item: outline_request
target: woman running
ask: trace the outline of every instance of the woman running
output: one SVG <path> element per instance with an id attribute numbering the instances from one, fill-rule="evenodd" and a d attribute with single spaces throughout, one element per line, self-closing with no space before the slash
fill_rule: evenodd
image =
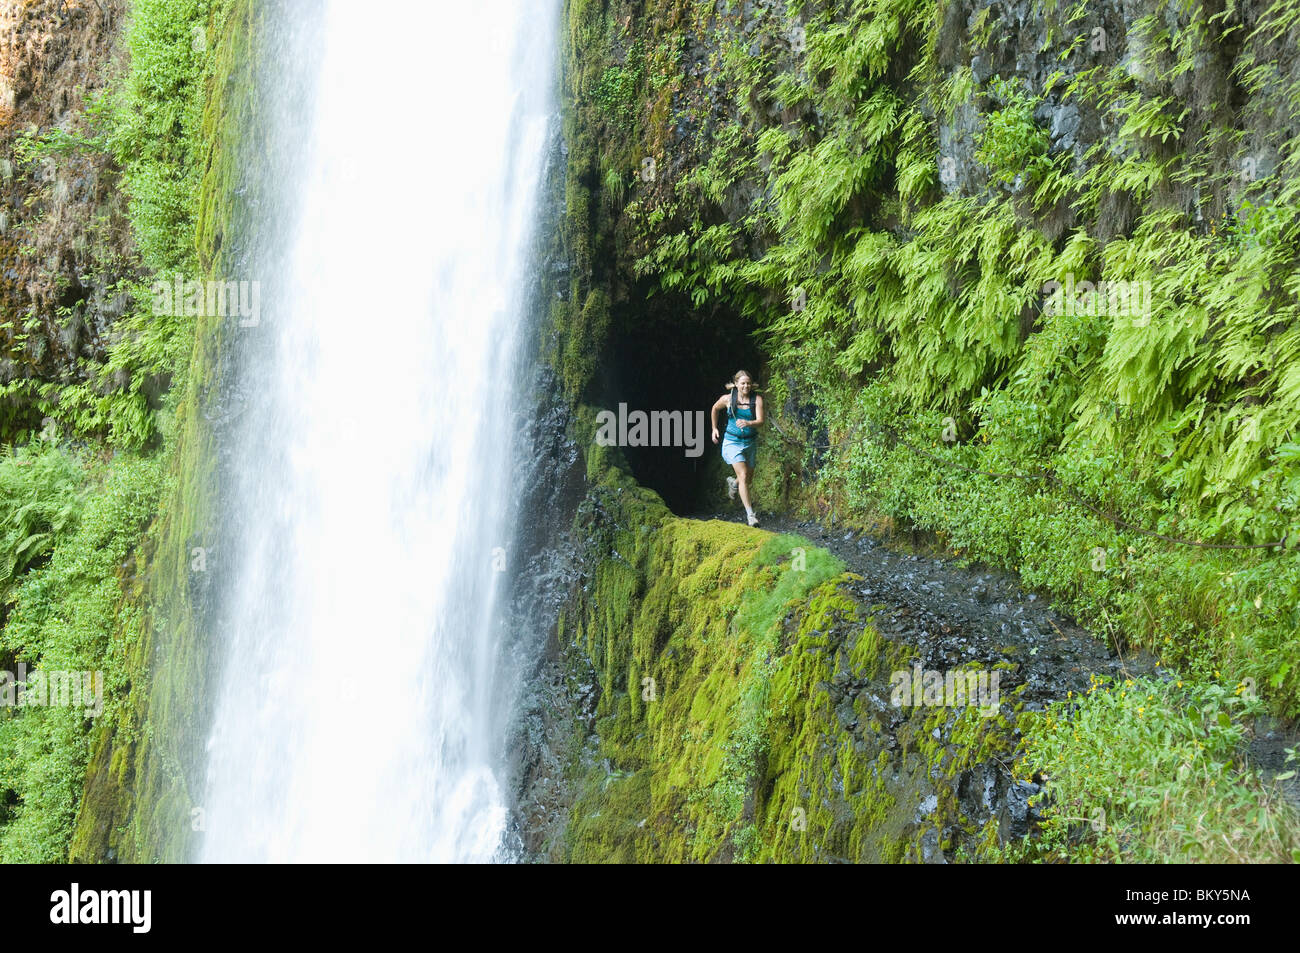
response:
<path id="1" fill-rule="evenodd" d="M 719 443 L 718 411 L 726 407 L 729 416 L 721 446 L 722 459 L 735 469 L 736 477 L 728 477 L 729 494 L 733 500 L 738 489 L 746 511 L 749 526 L 759 526 L 759 521 L 751 504 L 750 491 L 756 460 L 756 428 L 764 422 L 763 400 L 756 392 L 749 373 L 741 369 L 733 377 L 732 382 L 726 385 L 729 392 L 718 399 L 711 408 L 712 438 L 715 444 Z"/>

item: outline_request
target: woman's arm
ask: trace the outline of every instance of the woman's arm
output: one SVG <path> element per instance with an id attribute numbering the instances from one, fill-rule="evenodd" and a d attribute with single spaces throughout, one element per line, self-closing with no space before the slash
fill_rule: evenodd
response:
<path id="1" fill-rule="evenodd" d="M 715 444 L 719 443 L 719 433 L 717 417 L 718 411 L 727 405 L 729 401 L 729 395 L 722 395 L 712 406 L 710 413 L 712 428 L 712 440 Z"/>

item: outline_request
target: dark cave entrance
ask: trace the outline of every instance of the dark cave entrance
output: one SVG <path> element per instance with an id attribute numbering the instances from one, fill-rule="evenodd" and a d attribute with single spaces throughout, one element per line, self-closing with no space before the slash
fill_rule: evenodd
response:
<path id="1" fill-rule="evenodd" d="M 709 407 L 725 390 L 725 384 L 740 367 L 746 369 L 762 385 L 765 360 L 752 336 L 753 324 L 729 309 L 715 308 L 700 313 L 686 297 L 657 295 L 646 300 L 644 287 L 633 286 L 628 301 L 614 307 L 618 327 L 612 336 L 611 354 L 604 381 L 602 408 L 618 412 L 619 402 L 626 403 L 628 410 L 701 412 L 704 416 L 703 453 L 691 458 L 681 446 L 640 447 L 626 446 L 622 450 L 638 482 L 658 492 L 675 514 L 686 515 L 708 506 L 709 495 L 700 492 L 711 479 L 721 484 L 732 469 L 721 462 L 719 450 L 710 439 Z"/>

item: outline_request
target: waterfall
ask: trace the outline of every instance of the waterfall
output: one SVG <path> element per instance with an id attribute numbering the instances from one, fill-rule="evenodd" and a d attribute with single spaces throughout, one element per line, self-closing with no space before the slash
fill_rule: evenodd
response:
<path id="1" fill-rule="evenodd" d="M 268 142 L 249 145 L 250 159 L 279 165 L 254 216 L 266 251 L 249 259 L 262 289 L 260 322 L 239 330 L 243 408 L 227 457 L 219 564 L 225 576 L 212 636 L 220 680 L 211 715 L 199 858 L 205 861 L 500 861 L 508 807 L 502 767 L 511 693 L 499 618 L 507 575 L 519 414 L 533 399 L 516 386 L 526 333 L 528 258 L 554 108 L 556 0 L 327 1 L 289 5 L 273 22 L 267 57 L 278 76 Z"/>

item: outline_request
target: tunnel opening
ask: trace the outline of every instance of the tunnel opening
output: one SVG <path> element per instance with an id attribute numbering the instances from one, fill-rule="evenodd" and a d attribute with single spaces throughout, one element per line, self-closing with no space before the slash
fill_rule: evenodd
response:
<path id="1" fill-rule="evenodd" d="M 647 286 L 632 285 L 626 302 L 614 307 L 615 328 L 611 337 L 611 355 L 605 369 L 602 407 L 617 414 L 624 403 L 628 414 L 639 409 L 647 414 L 678 411 L 693 414 L 691 428 L 699 428 L 697 446 L 623 446 L 623 452 L 637 482 L 658 492 L 674 513 L 687 516 L 709 508 L 717 495 L 713 483 L 723 486 L 731 468 L 722 463 L 718 446 L 712 444 L 709 410 L 735 372 L 743 367 L 762 385 L 765 359 L 752 334 L 753 324 L 731 309 L 714 307 L 699 311 L 686 296 L 657 293 L 647 299 Z"/>

